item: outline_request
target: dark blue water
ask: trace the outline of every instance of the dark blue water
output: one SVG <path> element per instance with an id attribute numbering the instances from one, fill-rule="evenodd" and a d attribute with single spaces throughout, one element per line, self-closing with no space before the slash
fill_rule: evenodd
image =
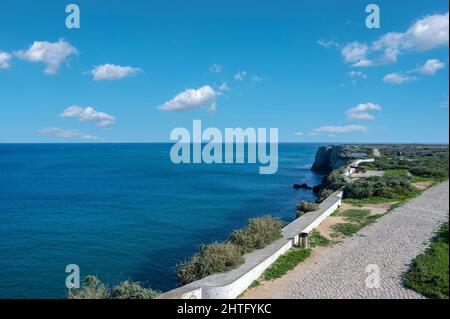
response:
<path id="1" fill-rule="evenodd" d="M 292 220 L 295 214 L 294 206 L 301 199 L 314 199 L 310 191 L 292 189 L 292 183 L 305 182 L 313 186 L 320 182 L 321 176 L 309 171 L 318 145 L 298 144 L 281 144 L 279 152 L 279 169 L 276 175 L 258 175 L 258 164 L 210 165 L 173 165 L 169 157 L 170 145 L 166 144 L 0 144 L 0 298 L 64 298 L 67 292 L 65 285 L 65 265 L 78 264 L 82 275 L 95 274 L 110 285 L 125 279 L 137 280 L 155 289 L 166 290 L 176 287 L 175 264 L 195 253 L 199 244 L 225 239 L 234 228 L 243 226 L 250 217 L 271 214 L 285 220 Z"/>

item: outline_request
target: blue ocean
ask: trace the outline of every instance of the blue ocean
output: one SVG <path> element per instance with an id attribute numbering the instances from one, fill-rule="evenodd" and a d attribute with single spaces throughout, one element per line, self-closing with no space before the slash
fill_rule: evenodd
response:
<path id="1" fill-rule="evenodd" d="M 279 144 L 279 169 L 275 175 L 258 175 L 259 164 L 233 164 L 209 165 L 205 164 L 175 165 L 170 160 L 170 144 L 0 144 L 0 298 L 65 298 L 67 293 L 65 282 L 67 264 L 78 264 L 82 277 L 92 274 L 111 285 L 126 279 L 138 281 L 153 289 L 166 290 L 176 287 L 175 266 L 196 252 L 200 244 L 226 239 L 232 230 L 244 226 L 249 218 L 269 214 L 287 221 L 294 219 L 296 202 L 303 199 L 310 200 L 315 198 L 310 190 L 294 190 L 291 185 L 298 183 L 319 184 L 322 176 L 310 171 L 318 144 Z"/>

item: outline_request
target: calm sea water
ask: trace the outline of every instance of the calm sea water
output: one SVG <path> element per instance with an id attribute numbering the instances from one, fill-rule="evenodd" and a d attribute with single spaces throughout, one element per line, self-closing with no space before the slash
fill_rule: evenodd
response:
<path id="1" fill-rule="evenodd" d="M 2 144 L 0 148 L 0 298 L 64 298 L 67 292 L 65 285 L 65 265 L 78 264 L 82 275 L 95 274 L 110 285 L 126 279 L 137 280 L 155 289 L 166 290 L 176 287 L 175 265 L 195 252 L 200 244 L 225 239 L 233 229 L 244 225 L 249 218 L 269 213 L 286 221 L 293 220 L 295 204 L 302 199 L 314 199 L 310 190 L 292 190 L 292 184 L 302 182 L 317 185 L 323 177 L 310 171 L 318 145 L 306 144 L 281 144 L 279 151 L 279 169 L 276 175 L 259 175 L 257 164 L 211 165 L 173 165 L 169 159 L 170 144 Z"/>

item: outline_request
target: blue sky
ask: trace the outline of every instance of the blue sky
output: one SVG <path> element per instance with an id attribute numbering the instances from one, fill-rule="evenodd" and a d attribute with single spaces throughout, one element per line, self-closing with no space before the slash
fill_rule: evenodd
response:
<path id="1" fill-rule="evenodd" d="M 174 127 L 192 127 L 192 120 L 201 119 L 204 127 L 233 127 L 278 128 L 280 142 L 448 142 L 449 119 L 448 114 L 448 2 L 439 0 L 391 1 L 373 1 L 381 8 L 381 29 L 366 29 L 366 1 L 221 1 L 74 1 L 81 9 L 81 29 L 66 29 L 66 1 L 18 1 L 0 1 L 0 142 L 166 142 Z"/>

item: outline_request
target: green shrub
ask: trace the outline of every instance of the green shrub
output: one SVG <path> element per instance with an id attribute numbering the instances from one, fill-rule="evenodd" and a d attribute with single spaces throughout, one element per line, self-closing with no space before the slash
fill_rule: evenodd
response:
<path id="1" fill-rule="evenodd" d="M 100 281 L 96 276 L 89 275 L 85 279 L 81 288 L 77 289 L 74 288 L 69 290 L 68 298 L 71 299 L 153 299 L 160 293 L 153 290 L 141 287 L 140 283 L 128 281 L 124 281 L 111 289 Z"/>
<path id="2" fill-rule="evenodd" d="M 123 281 L 118 286 L 113 287 L 111 297 L 114 299 L 152 299 L 158 296 L 159 293 L 151 289 L 143 288 L 138 282 Z"/>
<path id="3" fill-rule="evenodd" d="M 281 231 L 283 224 L 281 221 L 270 216 L 261 217 L 250 219 L 248 225 L 244 228 L 233 232 L 230 237 L 229 242 L 239 247 L 242 254 L 247 253 L 256 249 L 260 249 L 265 247 L 281 237 L 282 236 Z"/>
<path id="4" fill-rule="evenodd" d="M 308 212 L 310 212 L 315 211 L 319 209 L 319 205 L 316 203 L 304 201 L 301 201 L 297 206 L 297 217 L 299 217 Z"/>
<path id="5" fill-rule="evenodd" d="M 194 255 L 188 260 L 182 263 L 177 266 L 177 279 L 179 284 L 182 285 L 201 279 L 215 273 L 225 272 L 229 270 L 233 269 L 242 264 L 244 260 L 241 254 L 239 247 L 231 243 L 220 243 L 217 242 L 200 246 L 200 252 Z"/>
<path id="6" fill-rule="evenodd" d="M 316 203 L 312 202 L 302 201 L 298 206 L 297 204 L 297 209 L 304 212 L 308 212 L 315 211 L 319 209 L 319 205 Z"/>
<path id="7" fill-rule="evenodd" d="M 384 176 L 382 177 L 371 177 L 357 180 L 344 188 L 344 197 L 347 198 L 361 199 L 373 197 L 394 198 L 398 196 L 404 196 L 410 194 L 415 190 L 407 178 L 394 176 Z"/>
<path id="8" fill-rule="evenodd" d="M 81 288 L 73 288 L 69 290 L 68 299 L 108 299 L 110 296 L 110 292 L 108 287 L 104 284 L 95 276 L 89 276 L 86 277 Z"/>

